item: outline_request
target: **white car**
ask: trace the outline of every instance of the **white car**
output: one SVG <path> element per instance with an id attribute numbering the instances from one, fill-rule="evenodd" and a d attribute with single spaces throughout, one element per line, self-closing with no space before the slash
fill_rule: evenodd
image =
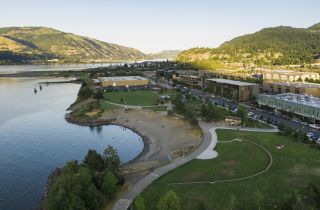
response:
<path id="1" fill-rule="evenodd" d="M 312 128 L 316 129 L 320 129 L 320 126 L 316 124 L 310 124 L 309 126 Z"/>
<path id="2" fill-rule="evenodd" d="M 248 116 L 252 116 L 253 114 L 254 113 L 250 112 L 249 111 Z"/>
<path id="3" fill-rule="evenodd" d="M 308 138 L 310 138 L 315 134 L 312 133 L 308 133 L 306 134 Z"/>

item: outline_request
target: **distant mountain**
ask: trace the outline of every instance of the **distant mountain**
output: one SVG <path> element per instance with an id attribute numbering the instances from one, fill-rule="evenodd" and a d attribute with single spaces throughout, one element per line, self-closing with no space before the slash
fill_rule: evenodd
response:
<path id="1" fill-rule="evenodd" d="M 80 36 L 69 33 L 62 32 L 51 28 L 41 27 L 10 27 L 8 28 L 0 28 L 0 61 L 9 61 L 18 62 L 24 60 L 30 61 L 35 60 L 44 60 L 57 59 L 63 62 L 101 62 L 127 60 L 139 60 L 148 58 L 148 56 L 135 49 L 115 44 L 108 43 L 87 37 Z"/>
<path id="2" fill-rule="evenodd" d="M 276 65 L 299 64 L 306 64 L 313 63 L 320 55 L 320 32 L 318 31 L 320 24 L 317 24 L 307 29 L 282 26 L 271 28 L 266 28 L 254 33 L 238 37 L 224 43 L 216 49 L 208 48 L 194 48 L 180 53 L 177 60 L 184 62 L 206 63 L 205 66 L 213 67 L 218 67 L 232 64 L 235 65 L 248 65 L 257 64 Z"/>
<path id="3" fill-rule="evenodd" d="M 150 57 L 154 59 L 167 59 L 171 60 L 176 58 L 181 51 L 177 50 L 165 50 L 158 53 L 150 54 L 149 55 Z"/>

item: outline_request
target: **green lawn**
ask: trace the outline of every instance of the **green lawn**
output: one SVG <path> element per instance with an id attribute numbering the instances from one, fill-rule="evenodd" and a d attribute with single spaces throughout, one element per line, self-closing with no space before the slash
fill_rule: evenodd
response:
<path id="1" fill-rule="evenodd" d="M 249 117 L 248 121 L 248 125 L 247 123 L 246 127 L 261 128 L 273 128 L 272 126 L 266 123 L 263 123 L 258 121 L 254 119 L 250 119 Z"/>
<path id="2" fill-rule="evenodd" d="M 156 93 L 151 91 L 145 90 L 139 90 L 137 91 L 120 91 L 108 92 L 104 93 L 104 99 L 112 102 L 115 103 L 130 105 L 139 105 L 144 106 L 157 105 L 158 103 L 159 98 L 159 94 Z"/>
<path id="3" fill-rule="evenodd" d="M 257 209 L 254 203 L 254 192 L 259 191 L 264 195 L 263 209 L 274 209 L 273 204 L 280 202 L 287 195 L 295 190 L 303 196 L 309 183 L 314 183 L 320 186 L 320 152 L 307 145 L 295 143 L 282 136 L 272 133 L 260 133 L 240 131 L 217 130 L 219 141 L 226 141 L 238 138 L 255 142 L 265 147 L 273 155 L 273 163 L 269 171 L 259 176 L 246 180 L 226 183 L 206 184 L 176 185 L 168 185 L 169 183 L 180 182 L 215 180 L 233 178 L 239 178 L 253 174 L 265 168 L 269 161 L 267 154 L 258 147 L 247 142 L 218 143 L 216 149 L 219 154 L 217 158 L 212 160 L 194 160 L 165 175 L 157 180 L 142 193 L 142 197 L 145 199 L 146 209 L 155 209 L 160 197 L 168 191 L 173 190 L 178 194 L 181 200 L 183 210 L 197 210 L 200 203 L 204 203 L 207 210 L 218 209 L 227 209 L 231 194 L 236 196 L 237 203 L 242 205 L 243 209 Z M 277 150 L 274 146 L 278 144 L 285 144 L 284 150 Z"/>
<path id="4" fill-rule="evenodd" d="M 116 106 L 106 102 L 101 102 L 101 106 L 105 112 L 106 111 L 107 111 L 119 108 L 119 106 Z"/>

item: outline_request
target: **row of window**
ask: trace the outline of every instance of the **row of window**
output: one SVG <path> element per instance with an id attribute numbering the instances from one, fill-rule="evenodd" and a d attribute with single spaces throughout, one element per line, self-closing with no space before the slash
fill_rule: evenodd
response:
<path id="1" fill-rule="evenodd" d="M 286 104 L 280 103 L 276 100 L 270 101 L 272 100 L 266 100 L 263 98 L 259 98 L 259 103 L 284 110 L 288 110 L 296 113 L 306 115 L 319 117 L 320 115 L 320 109 L 313 108 L 311 107 L 306 107 L 302 105 L 294 104 Z"/>

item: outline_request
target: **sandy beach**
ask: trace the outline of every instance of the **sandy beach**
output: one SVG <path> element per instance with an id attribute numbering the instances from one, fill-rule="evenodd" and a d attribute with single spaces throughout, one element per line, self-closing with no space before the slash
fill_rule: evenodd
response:
<path id="1" fill-rule="evenodd" d="M 125 174 L 131 174 L 144 171 L 149 170 L 168 163 L 172 160 L 180 157 L 189 153 L 199 146 L 202 140 L 201 131 L 178 117 L 168 116 L 164 113 L 141 110 L 133 110 L 125 111 L 122 109 L 115 110 L 103 113 L 99 119 L 105 121 L 112 120 L 113 123 L 125 126 L 134 130 L 143 136 L 145 141 L 145 148 L 141 155 L 137 158 L 122 166 L 123 172 Z"/>

